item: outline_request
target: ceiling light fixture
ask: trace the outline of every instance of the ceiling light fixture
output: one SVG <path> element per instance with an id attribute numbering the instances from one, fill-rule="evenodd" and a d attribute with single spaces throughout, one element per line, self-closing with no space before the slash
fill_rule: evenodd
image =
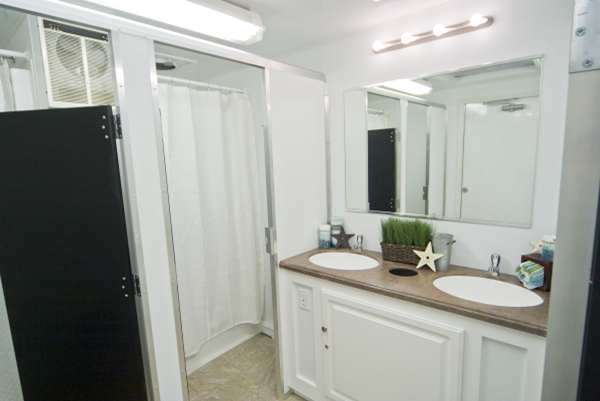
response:
<path id="1" fill-rule="evenodd" d="M 430 83 L 422 79 L 415 80 L 402 79 L 398 80 L 391 81 L 378 85 L 378 86 L 398 91 L 416 95 L 425 95 L 431 93 L 432 87 Z"/>
<path id="2" fill-rule="evenodd" d="M 136 21 L 194 36 L 200 34 L 214 37 L 241 44 L 251 44 L 261 40 L 265 29 L 262 25 L 261 17 L 255 12 L 218 0 L 95 0 L 61 0 L 65 2 L 93 9 Z"/>
<path id="3" fill-rule="evenodd" d="M 398 39 L 387 42 L 378 40 L 373 43 L 373 48 L 374 52 L 378 53 L 386 51 L 394 50 L 442 38 L 461 34 L 489 27 L 493 22 L 492 16 L 484 16 L 477 13 L 472 15 L 469 21 L 447 27 L 440 23 L 434 26 L 432 31 L 426 32 L 416 35 L 412 35 L 407 31 Z"/>

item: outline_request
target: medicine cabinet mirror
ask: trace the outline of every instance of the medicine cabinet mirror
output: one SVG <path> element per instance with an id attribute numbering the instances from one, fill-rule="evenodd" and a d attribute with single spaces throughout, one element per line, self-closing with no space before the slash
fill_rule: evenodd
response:
<path id="1" fill-rule="evenodd" d="M 491 224 L 530 227 L 531 223 L 538 129 L 541 57 L 503 63 L 489 64 L 470 69 L 456 70 L 417 79 L 401 79 L 345 91 L 346 208 L 350 211 L 385 213 L 453 220 L 477 221 Z"/>

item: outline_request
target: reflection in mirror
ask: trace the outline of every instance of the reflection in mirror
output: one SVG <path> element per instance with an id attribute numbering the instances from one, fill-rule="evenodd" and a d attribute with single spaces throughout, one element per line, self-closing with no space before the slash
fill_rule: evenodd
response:
<path id="1" fill-rule="evenodd" d="M 534 58 L 458 71 L 412 80 L 403 79 L 346 91 L 345 96 L 346 203 L 348 210 L 427 216 L 444 219 L 459 219 L 525 227 L 530 225 L 532 210 L 534 174 L 538 124 L 541 59 Z"/>

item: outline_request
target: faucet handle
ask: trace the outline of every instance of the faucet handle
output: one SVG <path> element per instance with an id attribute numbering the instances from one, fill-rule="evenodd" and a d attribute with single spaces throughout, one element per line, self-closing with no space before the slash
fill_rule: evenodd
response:
<path id="1" fill-rule="evenodd" d="M 491 256 L 491 260 L 492 266 L 496 267 L 499 266 L 500 260 L 501 260 L 501 256 L 498 254 L 492 254 Z"/>
<path id="2" fill-rule="evenodd" d="M 353 249 L 357 252 L 361 253 L 363 250 L 362 244 L 363 240 L 363 236 L 361 235 L 356 235 L 356 243 L 353 247 Z"/>

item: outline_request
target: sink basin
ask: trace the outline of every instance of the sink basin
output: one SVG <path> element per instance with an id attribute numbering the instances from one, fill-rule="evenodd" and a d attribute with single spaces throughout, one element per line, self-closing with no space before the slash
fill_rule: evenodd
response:
<path id="1" fill-rule="evenodd" d="M 308 260 L 312 263 L 319 266 L 331 269 L 340 270 L 356 270 L 354 271 L 372 269 L 380 265 L 377 261 L 369 257 L 361 255 L 349 253 L 341 253 L 330 252 L 326 253 L 322 253 L 311 256 Z"/>
<path id="2" fill-rule="evenodd" d="M 450 295 L 467 300 L 484 304 L 507 307 L 529 307 L 539 305 L 543 303 L 543 299 L 533 292 L 522 287 L 497 280 L 477 277 L 461 276 L 448 276 L 437 279 L 432 283 L 440 290 Z"/>

